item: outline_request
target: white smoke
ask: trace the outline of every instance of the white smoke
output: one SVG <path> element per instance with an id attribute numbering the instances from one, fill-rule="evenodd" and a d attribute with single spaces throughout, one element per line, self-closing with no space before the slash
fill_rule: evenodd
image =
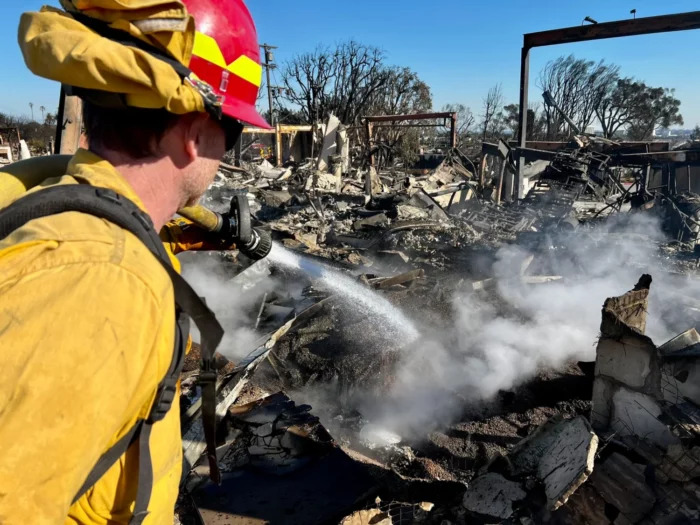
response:
<path id="1" fill-rule="evenodd" d="M 389 395 L 381 400 L 364 400 L 361 412 L 390 429 L 405 435 L 447 422 L 467 406 L 491 400 L 501 390 L 511 389 L 536 375 L 542 369 L 559 367 L 572 360 L 594 361 L 601 318 L 601 308 L 606 298 L 623 294 L 634 286 L 642 273 L 650 273 L 653 278 L 647 333 L 659 344 L 691 326 L 677 303 L 677 294 L 687 297 L 699 296 L 700 286 L 697 280 L 671 275 L 655 241 L 663 237 L 657 221 L 645 215 L 624 216 L 624 222 L 612 219 L 601 228 L 586 235 L 575 235 L 556 241 L 567 248 L 543 253 L 541 248 L 531 251 L 521 246 L 507 245 L 498 250 L 493 272 L 496 281 L 493 293 L 482 290 L 477 293 L 456 292 L 453 298 L 453 328 L 439 333 L 424 326 L 422 339 L 404 348 L 393 387 Z M 563 275 L 565 279 L 542 284 L 524 284 L 520 278 L 520 267 L 529 256 L 536 256 L 531 267 L 546 269 L 546 274 Z"/>
<path id="2" fill-rule="evenodd" d="M 183 275 L 200 296 L 203 296 L 225 330 L 224 338 L 219 346 L 218 351 L 230 360 L 236 361 L 245 356 L 255 349 L 255 344 L 260 336 L 254 329 L 259 307 L 265 295 L 280 286 L 269 274 L 269 268 L 264 262 L 259 262 L 250 267 L 242 274 L 232 277 L 226 274 L 223 264 L 217 257 L 203 254 L 190 254 L 183 263 Z M 192 322 L 192 335 L 194 340 L 198 340 L 199 334 Z"/>

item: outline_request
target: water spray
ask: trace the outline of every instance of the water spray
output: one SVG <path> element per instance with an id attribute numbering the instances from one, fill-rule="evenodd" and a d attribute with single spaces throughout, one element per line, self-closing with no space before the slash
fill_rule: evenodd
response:
<path id="1" fill-rule="evenodd" d="M 312 278 L 321 282 L 323 286 L 337 293 L 338 297 L 353 307 L 364 310 L 379 322 L 378 328 L 385 331 L 400 344 L 406 344 L 416 340 L 420 335 L 413 322 L 409 319 L 396 307 L 372 289 L 368 288 L 351 277 L 333 268 L 287 249 L 274 242 L 267 258 L 271 264 L 302 272 Z"/>

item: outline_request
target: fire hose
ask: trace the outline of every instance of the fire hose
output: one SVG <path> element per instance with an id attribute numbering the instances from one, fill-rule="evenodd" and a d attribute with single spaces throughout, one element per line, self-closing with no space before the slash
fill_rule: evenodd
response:
<path id="1" fill-rule="evenodd" d="M 268 232 L 252 227 L 248 202 L 244 195 L 235 195 L 232 200 L 229 212 L 220 214 L 199 205 L 180 209 L 178 213 L 206 231 L 214 233 L 223 240 L 227 241 L 229 246 L 234 245 L 244 254 L 254 260 L 262 259 L 269 254 L 272 246 L 271 236 Z M 27 190 L 39 184 L 46 178 L 66 173 L 68 164 L 71 159 L 71 155 L 49 155 L 23 160 L 0 168 L 0 172 L 10 174 L 6 182 L 7 187 L 3 187 L 3 191 L 11 195 L 15 193 L 19 196 Z M 21 173 L 21 177 L 12 175 L 16 172 Z"/>

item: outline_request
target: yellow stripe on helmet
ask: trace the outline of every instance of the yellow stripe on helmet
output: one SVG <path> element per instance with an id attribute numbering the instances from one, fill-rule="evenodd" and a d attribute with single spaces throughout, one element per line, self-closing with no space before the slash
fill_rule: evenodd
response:
<path id="1" fill-rule="evenodd" d="M 198 56 L 206 60 L 223 68 L 228 68 L 220 48 L 215 39 L 196 30 L 193 48 L 193 54 Z"/>
<path id="2" fill-rule="evenodd" d="M 216 40 L 210 36 L 196 30 L 193 49 L 193 54 L 198 56 L 220 67 L 225 69 L 256 86 L 260 88 L 262 75 L 262 66 L 245 55 L 242 55 L 228 65 Z"/>
<path id="3" fill-rule="evenodd" d="M 260 87 L 262 75 L 262 66 L 245 55 L 240 55 L 235 61 L 228 65 L 228 70 L 234 74 L 253 84 L 257 87 Z"/>

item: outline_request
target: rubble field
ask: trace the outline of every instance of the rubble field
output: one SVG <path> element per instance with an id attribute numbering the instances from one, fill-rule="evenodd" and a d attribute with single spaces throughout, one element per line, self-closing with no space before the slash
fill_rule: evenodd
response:
<path id="1" fill-rule="evenodd" d="M 323 523 L 364 524 L 551 523 L 555 524 L 696 523 L 700 520 L 700 313 L 697 236 L 700 231 L 700 189 L 694 194 L 693 143 L 673 156 L 639 154 L 639 147 L 580 135 L 550 151 L 484 144 L 481 158 L 470 158 L 456 148 L 432 156 L 429 170 L 392 163 L 376 166 L 340 147 L 335 155 L 327 132 L 320 157 L 274 166 L 265 160 L 236 167 L 223 163 L 205 204 L 224 210 L 233 194 L 247 194 L 255 224 L 272 232 L 274 244 L 270 257 L 253 264 L 237 253 L 187 254 L 183 259 L 185 274 L 207 297 L 229 334 L 220 347 L 218 393 L 220 486 L 210 481 L 202 452 L 196 343 L 183 369 L 181 402 L 185 465 L 178 517 L 181 524 Z M 524 199 L 510 200 L 505 189 L 520 156 L 525 156 Z"/>

